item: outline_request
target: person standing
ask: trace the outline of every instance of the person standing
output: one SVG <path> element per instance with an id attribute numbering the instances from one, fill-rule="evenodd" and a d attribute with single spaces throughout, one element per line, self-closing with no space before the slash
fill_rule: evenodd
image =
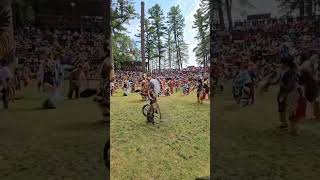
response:
<path id="1" fill-rule="evenodd" d="M 43 80 L 43 86 L 44 90 L 47 94 L 48 98 L 46 100 L 43 104 L 43 107 L 46 108 L 55 108 L 54 101 L 53 103 L 53 98 L 55 90 L 55 68 L 53 64 L 49 61 L 46 61 L 46 63 L 44 67 Z"/>
<path id="2" fill-rule="evenodd" d="M 88 61 L 87 60 L 84 64 L 83 69 L 84 74 L 86 83 L 86 88 L 89 88 L 90 87 L 89 80 L 90 77 L 89 76 L 90 66 Z"/>
<path id="3" fill-rule="evenodd" d="M 170 94 L 173 94 L 174 92 L 174 80 L 172 79 L 169 80 Z"/>
<path id="4" fill-rule="evenodd" d="M 285 129 L 290 128 L 290 133 L 294 135 L 299 135 L 298 120 L 304 118 L 305 114 L 306 104 L 303 95 L 302 88 L 299 87 L 298 82 L 298 74 L 297 67 L 290 56 L 284 64 L 287 68 L 280 80 L 280 90 L 277 98 L 279 105 L 280 127 L 280 129 Z M 290 127 L 288 126 L 287 117 L 290 123 Z"/>
<path id="5" fill-rule="evenodd" d="M 204 86 L 202 78 L 200 78 L 199 80 L 198 78 L 197 91 L 197 102 L 202 104 L 203 103 L 204 95 Z"/>
<path id="6" fill-rule="evenodd" d="M 3 107 L 6 109 L 10 108 L 9 107 L 9 103 L 10 87 L 10 82 L 12 78 L 12 77 L 11 73 L 9 69 L 5 63 L 6 62 L 2 62 L 0 66 L 0 91 L 2 94 L 2 95 L 1 99 L 3 103 Z"/>
<path id="7" fill-rule="evenodd" d="M 38 92 L 41 92 L 41 88 L 43 88 L 43 79 L 44 73 L 44 69 L 43 65 L 44 67 L 43 63 L 40 63 L 39 68 L 37 74 L 37 82 L 38 80 L 37 84 L 38 88 Z"/>
<path id="8" fill-rule="evenodd" d="M 55 95 L 54 93 L 56 100 L 58 97 L 59 101 L 63 99 L 64 94 L 63 96 L 64 91 L 63 93 L 64 77 L 64 70 L 62 65 L 61 64 L 61 59 L 59 58 L 55 60 Z"/>
<path id="9" fill-rule="evenodd" d="M 249 70 L 249 72 L 251 79 L 251 83 L 249 84 L 250 90 L 250 95 L 249 100 L 250 98 L 251 102 L 250 104 L 254 104 L 255 102 L 255 90 L 257 77 L 253 66 L 251 66 Z"/>
<path id="10" fill-rule="evenodd" d="M 77 68 L 72 71 L 70 75 L 69 86 L 68 98 L 71 99 L 73 98 L 73 93 L 75 93 L 76 100 L 77 99 L 78 99 L 80 95 L 80 86 L 81 82 L 80 82 L 82 78 L 81 79 L 82 73 L 82 67 L 80 64 Z"/>

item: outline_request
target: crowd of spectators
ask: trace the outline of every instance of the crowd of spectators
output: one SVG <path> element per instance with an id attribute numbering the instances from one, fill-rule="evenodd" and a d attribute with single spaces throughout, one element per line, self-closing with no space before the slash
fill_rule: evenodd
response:
<path id="1" fill-rule="evenodd" d="M 229 75 L 235 72 L 234 70 L 236 62 L 245 62 L 250 66 L 260 72 L 264 71 L 265 68 L 280 63 L 281 58 L 288 56 L 294 57 L 297 64 L 302 64 L 301 59 L 308 59 L 314 55 L 319 54 L 320 50 L 320 39 L 319 22 L 317 21 L 305 19 L 288 19 L 286 20 L 274 19 L 263 20 L 252 22 L 238 22 L 233 31 L 229 31 L 217 32 L 217 41 L 215 44 L 215 54 L 214 58 L 215 66 L 223 67 L 223 71 Z"/>
<path id="2" fill-rule="evenodd" d="M 97 76 L 97 74 L 94 70 L 98 69 L 103 60 L 104 54 L 103 46 L 104 36 L 101 31 L 74 31 L 68 30 L 46 29 L 41 29 L 33 27 L 27 27 L 20 29 L 15 30 L 16 54 L 19 66 L 30 68 L 33 73 L 36 73 L 39 67 L 40 63 L 46 60 L 60 60 L 61 64 L 66 65 L 76 65 L 80 63 L 88 62 L 91 69 L 91 76 Z"/>

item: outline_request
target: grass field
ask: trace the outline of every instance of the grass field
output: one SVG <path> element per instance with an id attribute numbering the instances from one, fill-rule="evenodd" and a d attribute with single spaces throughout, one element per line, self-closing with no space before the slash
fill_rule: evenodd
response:
<path id="1" fill-rule="evenodd" d="M 35 90 L 37 88 L 27 88 L 24 94 L 24 98 L 11 105 L 9 111 L 0 110 L 0 180 L 7 180 L 69 180 L 106 179 L 106 174 L 103 158 L 103 148 L 107 138 L 106 125 L 100 121 L 101 114 L 97 106 L 91 99 L 67 100 L 58 105 L 57 109 L 53 110 L 40 110 L 42 102 L 45 98 Z"/>
<path id="2" fill-rule="evenodd" d="M 302 126 L 302 133 L 299 137 L 294 137 L 285 132 L 281 132 L 275 128 L 279 125 L 277 110 L 276 97 L 277 88 L 273 88 L 269 93 L 262 95 L 257 95 L 257 100 L 256 105 L 243 108 L 238 107 L 234 102 L 231 95 L 230 86 L 227 86 L 225 94 L 217 94 L 214 103 L 215 113 L 216 117 L 214 130 L 216 135 L 215 139 L 216 143 L 214 164 L 215 170 L 215 179 L 228 180 L 301 180 L 318 180 L 320 176 L 320 123 L 313 120 L 305 120 Z M 310 118 L 310 111 L 307 119 Z"/>
<path id="3" fill-rule="evenodd" d="M 123 97 L 121 92 L 117 92 L 111 99 L 111 180 L 118 180 L 192 180 L 200 176 L 208 176 L 210 173 L 210 123 L 209 100 L 202 104 L 196 104 L 196 96 L 194 93 L 188 96 L 183 96 L 179 93 L 169 97 L 159 97 L 159 103 L 163 119 L 163 121 L 154 125 L 147 124 L 141 109 L 145 102 L 141 101 L 142 97 L 137 94 L 130 94 L 126 97 Z"/>

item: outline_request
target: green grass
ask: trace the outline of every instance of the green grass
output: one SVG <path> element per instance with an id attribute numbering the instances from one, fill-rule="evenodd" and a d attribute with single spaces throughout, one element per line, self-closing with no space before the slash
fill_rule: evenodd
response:
<path id="1" fill-rule="evenodd" d="M 39 94 L 34 87 L 27 89 L 24 93 L 25 98 L 10 105 L 9 111 L 0 110 L 0 180 L 16 180 L 20 179 L 41 180 L 55 180 L 68 179 L 72 180 L 99 179 L 105 179 L 106 174 L 103 158 L 103 148 L 107 138 L 106 126 L 100 120 L 101 114 L 98 107 L 91 99 L 67 100 L 58 105 L 57 109 L 53 110 L 39 110 L 44 99 L 43 95 Z"/>
<path id="2" fill-rule="evenodd" d="M 306 180 L 315 180 L 319 179 L 320 171 L 320 123 L 313 120 L 307 120 L 301 125 L 302 133 L 299 137 L 294 137 L 285 132 L 281 132 L 275 129 L 279 124 L 277 111 L 276 96 L 277 88 L 273 88 L 270 92 L 262 96 L 257 94 L 257 101 L 256 105 L 243 108 L 239 107 L 234 103 L 230 89 L 230 85 L 224 94 L 217 94 L 214 101 L 215 115 L 214 129 L 216 135 L 214 140 L 216 144 L 214 159 L 215 179 L 231 180 L 235 179 L 239 180 L 241 179 L 246 180 L 250 179 L 259 180 Z M 310 117 L 310 107 L 308 115 Z"/>
<path id="3" fill-rule="evenodd" d="M 179 93 L 169 97 L 159 97 L 159 103 L 163 119 L 163 122 L 157 123 L 155 125 L 147 124 L 141 109 L 145 102 L 141 101 L 141 97 L 137 94 L 130 94 L 127 97 L 123 97 L 121 92 L 117 92 L 111 99 L 111 175 L 111 180 L 132 180 L 160 180 L 164 179 L 177 180 L 186 180 L 209 175 L 210 169 L 210 123 L 209 100 L 202 104 L 196 104 L 196 96 L 193 92 L 190 96 L 183 96 Z"/>

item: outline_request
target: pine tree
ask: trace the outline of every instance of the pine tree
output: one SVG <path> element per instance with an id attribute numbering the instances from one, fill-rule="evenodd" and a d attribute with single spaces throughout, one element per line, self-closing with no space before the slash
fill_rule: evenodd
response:
<path id="1" fill-rule="evenodd" d="M 122 62 L 132 60 L 132 51 L 130 50 L 130 46 L 133 42 L 131 38 L 127 35 L 126 34 L 127 29 L 125 25 L 129 23 L 131 21 L 130 20 L 134 19 L 137 15 L 135 11 L 133 1 L 131 0 L 115 0 L 112 5 L 111 20 L 111 28 L 113 37 L 112 41 L 113 55 L 114 64 L 116 68 L 119 68 Z"/>
<path id="2" fill-rule="evenodd" d="M 181 48 L 180 55 L 181 59 L 180 60 L 180 69 L 182 69 L 183 65 L 183 64 L 188 62 L 189 56 L 188 47 L 189 45 L 185 43 L 186 42 L 182 39 L 181 38 L 179 43 Z"/>
<path id="3" fill-rule="evenodd" d="M 209 37 L 209 27 L 206 21 L 206 19 L 201 9 L 198 9 L 196 13 L 195 15 L 194 13 L 194 19 L 195 19 L 193 28 L 195 28 L 197 29 L 197 33 L 196 37 L 195 37 L 198 42 L 197 47 L 192 50 L 196 53 L 196 55 L 198 63 L 206 67 L 208 63 L 207 61 L 209 54 L 209 44 L 210 46 Z"/>
<path id="4" fill-rule="evenodd" d="M 170 31 L 172 31 L 175 47 L 176 53 L 175 51 L 176 57 L 177 67 L 180 69 L 178 70 L 182 69 L 183 62 L 182 49 L 181 45 L 185 45 L 184 42 L 184 37 L 183 33 L 185 26 L 185 20 L 182 14 L 181 10 L 179 6 L 172 6 L 167 16 L 168 20 L 168 26 Z"/>
<path id="5" fill-rule="evenodd" d="M 158 58 L 158 69 L 160 73 L 161 71 L 161 61 L 164 56 L 164 45 L 163 40 L 166 30 L 165 21 L 165 17 L 161 8 L 159 4 L 156 4 L 156 5 L 152 7 L 148 10 L 150 23 L 150 27 L 154 32 L 152 35 L 150 40 L 155 44 L 157 55 L 156 53 L 156 57 Z"/>
<path id="6" fill-rule="evenodd" d="M 173 46 L 174 40 L 173 42 L 172 32 L 170 30 L 169 28 L 167 34 L 166 38 L 166 42 L 167 52 L 168 66 L 170 70 L 172 67 L 172 57 L 174 48 Z"/>

